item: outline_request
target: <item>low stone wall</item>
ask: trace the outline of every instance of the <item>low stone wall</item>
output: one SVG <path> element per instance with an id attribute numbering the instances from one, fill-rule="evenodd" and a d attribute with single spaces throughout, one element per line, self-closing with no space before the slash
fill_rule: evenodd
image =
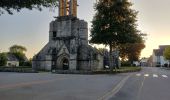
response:
<path id="1" fill-rule="evenodd" d="M 139 67 L 134 68 L 136 67 L 132 68 L 134 69 L 128 68 L 121 69 L 113 70 L 111 73 L 109 69 L 107 70 L 97 70 L 89 71 L 85 70 L 87 71 L 83 70 L 53 70 L 52 73 L 59 74 L 88 74 L 86 75 L 91 74 L 114 74 L 121 73 L 136 72 L 141 71 L 141 68 Z"/>
<path id="2" fill-rule="evenodd" d="M 2 67 L 1 65 L 0 70 L 0 72 L 14 72 L 27 73 L 36 73 L 36 71 L 33 71 L 31 67 Z"/>
<path id="3" fill-rule="evenodd" d="M 59 74 L 93 74 L 93 72 L 92 71 L 88 71 L 78 70 L 53 70 L 52 73 Z"/>

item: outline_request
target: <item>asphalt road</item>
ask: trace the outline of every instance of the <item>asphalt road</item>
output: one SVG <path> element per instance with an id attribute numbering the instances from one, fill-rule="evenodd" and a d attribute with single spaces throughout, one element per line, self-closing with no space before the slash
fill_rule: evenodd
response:
<path id="1" fill-rule="evenodd" d="M 112 75 L 64 75 L 60 74 L 42 73 L 35 73 L 31 74 L 25 73 L 0 73 L 0 100 L 96 100 L 102 97 L 110 91 L 125 78 L 129 75 L 126 74 Z"/>
<path id="2" fill-rule="evenodd" d="M 170 70 L 166 70 L 161 68 L 156 68 L 146 67 L 145 69 L 144 67 L 142 71 L 138 73 L 134 73 L 126 82 L 124 86 L 115 94 L 114 94 L 112 98 L 108 99 L 111 100 L 170 100 Z"/>
<path id="3" fill-rule="evenodd" d="M 32 74 L 26 73 L 0 73 L 0 100 L 170 100 L 170 70 L 166 70 L 158 68 L 143 68 L 142 72 L 131 73 L 112 75 L 64 75 L 60 74 L 42 73 L 36 73 Z"/>

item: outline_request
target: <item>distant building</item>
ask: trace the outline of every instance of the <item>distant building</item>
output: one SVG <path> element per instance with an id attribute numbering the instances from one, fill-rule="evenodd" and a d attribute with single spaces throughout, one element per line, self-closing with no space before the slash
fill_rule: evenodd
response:
<path id="1" fill-rule="evenodd" d="M 159 49 L 155 49 L 153 50 L 152 59 L 152 66 L 157 66 L 158 67 L 166 65 L 164 64 L 169 64 L 168 60 L 167 60 L 163 57 L 163 53 L 166 47 L 170 46 L 170 45 L 161 45 L 160 44 Z"/>
<path id="2" fill-rule="evenodd" d="M 13 66 L 19 66 L 19 61 L 16 56 L 10 53 L 8 53 L 7 56 L 7 62 L 6 66 L 10 66 L 8 67 Z"/>
<path id="3" fill-rule="evenodd" d="M 148 62 L 147 62 L 149 67 L 153 67 L 153 62 L 152 64 L 153 59 L 152 55 L 148 58 Z"/>
<path id="4" fill-rule="evenodd" d="M 133 66 L 140 66 L 140 62 L 138 61 L 133 61 Z"/>
<path id="5" fill-rule="evenodd" d="M 144 67 L 148 67 L 148 58 L 142 58 L 140 61 L 140 66 Z"/>

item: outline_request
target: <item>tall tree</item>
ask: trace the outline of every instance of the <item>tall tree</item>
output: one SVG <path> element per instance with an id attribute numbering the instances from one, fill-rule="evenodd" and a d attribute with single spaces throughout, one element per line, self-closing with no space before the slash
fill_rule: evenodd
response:
<path id="1" fill-rule="evenodd" d="M 17 52 L 23 53 L 28 50 L 23 46 L 19 45 L 14 45 L 10 47 L 10 52 L 13 53 L 19 53 Z"/>
<path id="2" fill-rule="evenodd" d="M 117 48 L 119 45 L 129 43 L 135 43 L 139 38 L 137 37 L 140 37 L 138 33 L 136 21 L 137 11 L 134 10 L 130 8 L 132 5 L 132 3 L 127 0 L 98 0 L 98 1 L 95 5 L 96 14 L 95 15 L 92 22 L 91 37 L 92 37 L 90 41 L 91 43 L 100 44 L 109 45 L 110 49 L 110 68 L 112 72 L 113 67 L 112 63 L 113 60 L 112 55 L 113 49 Z"/>
<path id="3" fill-rule="evenodd" d="M 169 46 L 166 48 L 165 49 L 163 53 L 164 58 L 167 60 L 169 60 L 169 68 L 170 66 L 170 46 Z"/>
<path id="4" fill-rule="evenodd" d="M 4 13 L 5 11 L 9 13 L 9 14 L 13 14 L 13 11 L 18 11 L 18 12 L 22 9 L 24 8 L 32 10 L 33 8 L 35 9 L 42 10 L 42 7 L 54 7 L 58 5 L 57 2 L 59 0 L 0 0 L 0 15 Z"/>
<path id="5" fill-rule="evenodd" d="M 125 44 L 120 46 L 119 48 L 120 52 L 120 56 L 122 59 L 123 60 L 128 59 L 128 60 L 132 65 L 133 61 L 138 61 L 139 60 L 142 49 L 146 48 L 145 47 L 145 44 L 143 43 L 134 43 L 130 44 Z"/>
<path id="6" fill-rule="evenodd" d="M 19 60 L 21 62 L 23 62 L 24 61 L 26 56 L 25 57 L 25 52 L 28 50 L 23 46 L 18 45 L 14 45 L 9 48 L 10 53 L 14 54 Z"/>
<path id="7" fill-rule="evenodd" d="M 139 60 L 141 52 L 145 47 L 145 46 L 144 42 L 145 44 L 144 37 L 148 35 L 141 33 L 140 32 L 140 36 L 136 37 L 138 38 L 136 42 L 134 43 L 130 43 L 124 44 L 119 46 L 120 54 L 120 58 L 121 56 L 122 60 L 128 60 L 130 64 L 131 62 L 131 65 L 133 61 L 135 61 Z"/>

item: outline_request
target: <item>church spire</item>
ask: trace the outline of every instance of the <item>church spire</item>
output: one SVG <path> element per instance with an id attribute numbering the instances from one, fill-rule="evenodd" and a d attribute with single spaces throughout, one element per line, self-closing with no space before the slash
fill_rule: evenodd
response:
<path id="1" fill-rule="evenodd" d="M 77 0 L 59 0 L 59 16 L 72 16 L 77 17 Z"/>

